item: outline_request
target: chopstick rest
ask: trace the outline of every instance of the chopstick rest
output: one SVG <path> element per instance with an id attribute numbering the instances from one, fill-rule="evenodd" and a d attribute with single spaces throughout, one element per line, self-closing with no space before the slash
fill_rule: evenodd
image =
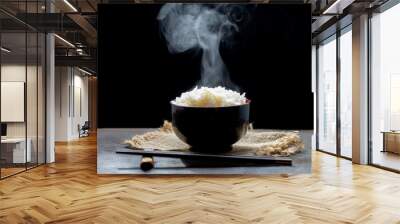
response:
<path id="1" fill-rule="evenodd" d="M 144 156 L 146 155 L 142 156 L 140 163 L 140 168 L 144 171 L 148 171 L 155 167 L 154 166 L 155 162 L 153 157 L 151 156 Z"/>

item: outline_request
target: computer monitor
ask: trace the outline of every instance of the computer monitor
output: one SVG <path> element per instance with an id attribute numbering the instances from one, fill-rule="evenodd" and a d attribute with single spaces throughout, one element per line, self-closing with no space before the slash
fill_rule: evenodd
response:
<path id="1" fill-rule="evenodd" d="M 3 137 L 7 136 L 7 124 L 5 123 L 1 123 L 1 137 Z"/>

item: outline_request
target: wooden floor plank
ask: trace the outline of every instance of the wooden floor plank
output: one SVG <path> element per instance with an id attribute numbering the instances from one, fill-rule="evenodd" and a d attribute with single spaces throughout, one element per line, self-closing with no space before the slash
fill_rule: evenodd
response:
<path id="1" fill-rule="evenodd" d="M 293 176 L 282 175 L 262 176 L 147 176 L 112 175 L 100 176 L 96 174 L 96 138 L 92 136 L 78 141 L 56 144 L 56 163 L 40 167 L 0 181 L 0 223 L 400 223 L 400 175 L 368 166 L 354 165 L 351 162 L 318 152 L 313 152 L 313 173 Z"/>

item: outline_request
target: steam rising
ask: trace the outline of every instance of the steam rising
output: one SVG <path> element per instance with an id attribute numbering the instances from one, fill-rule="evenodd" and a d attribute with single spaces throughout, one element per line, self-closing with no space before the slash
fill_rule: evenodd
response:
<path id="1" fill-rule="evenodd" d="M 211 87 L 220 86 L 225 86 L 231 88 L 235 88 L 230 80 L 228 72 L 219 52 L 219 47 L 222 42 L 228 42 L 230 37 L 239 30 L 237 23 L 241 23 L 244 18 L 241 14 L 243 10 L 238 7 L 240 6 L 233 7 L 221 4 L 210 5 L 198 4 L 169 3 L 162 6 L 157 18 L 160 23 L 161 30 L 166 40 L 168 48 L 171 53 L 181 53 L 191 49 L 202 49 L 201 74 L 201 79 L 199 85 Z"/>

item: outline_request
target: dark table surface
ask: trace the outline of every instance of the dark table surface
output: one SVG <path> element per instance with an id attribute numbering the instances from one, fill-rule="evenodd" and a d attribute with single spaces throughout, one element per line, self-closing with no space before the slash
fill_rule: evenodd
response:
<path id="1" fill-rule="evenodd" d="M 145 172 L 139 168 L 141 156 L 115 153 L 122 150 L 126 151 L 126 145 L 123 144 L 124 140 L 130 139 L 133 135 L 145 133 L 154 129 L 143 129 L 132 128 L 128 129 L 98 129 L 97 148 L 97 173 L 100 174 L 254 174 L 258 175 L 265 174 L 286 174 L 311 173 L 311 144 L 312 130 L 300 131 L 299 133 L 305 145 L 304 150 L 300 153 L 291 156 L 292 160 L 292 166 L 245 167 L 218 167 L 208 168 L 188 167 L 181 159 L 154 157 L 156 162 L 155 166 L 152 170 Z"/>

